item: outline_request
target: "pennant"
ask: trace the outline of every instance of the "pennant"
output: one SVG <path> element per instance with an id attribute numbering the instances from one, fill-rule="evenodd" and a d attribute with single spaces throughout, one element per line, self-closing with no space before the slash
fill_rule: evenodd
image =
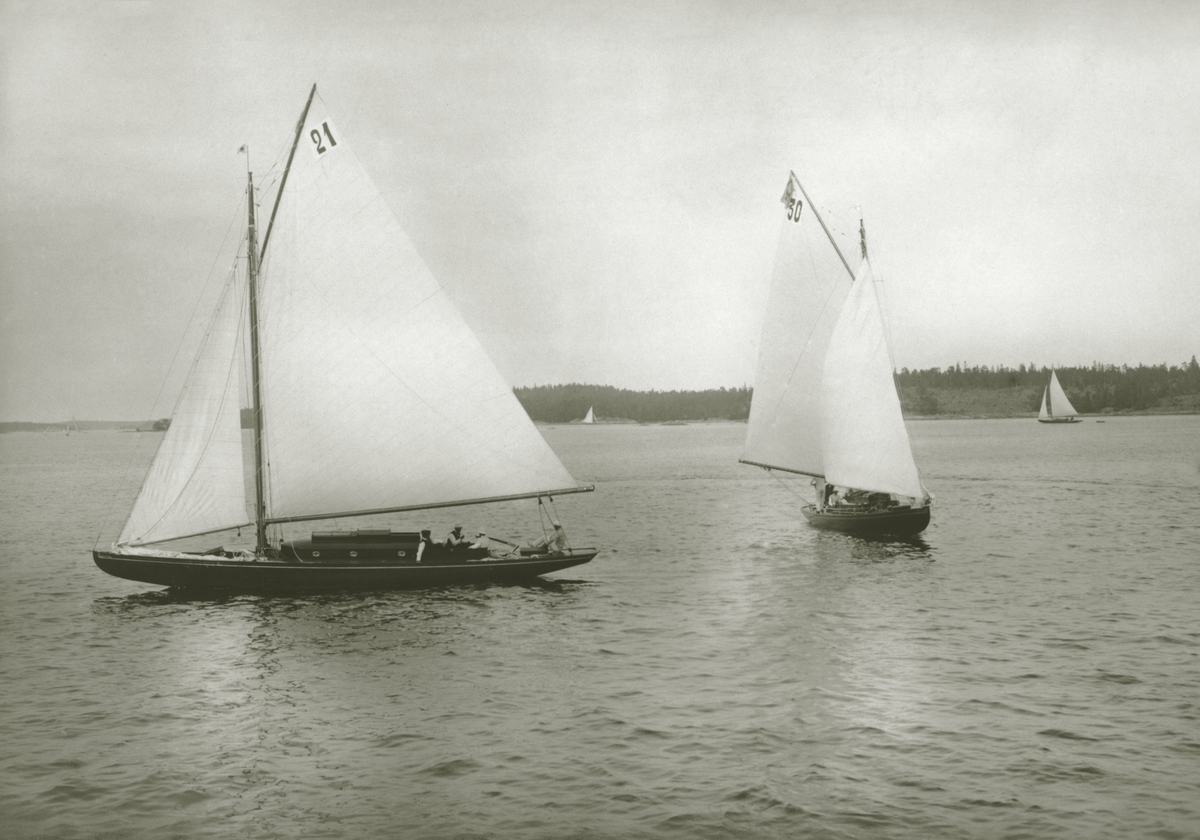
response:
<path id="1" fill-rule="evenodd" d="M 803 202 L 796 199 L 793 193 L 795 180 L 790 174 L 787 186 L 783 195 L 781 201 L 787 209 L 787 218 L 789 221 L 798 222 L 803 205 Z"/>

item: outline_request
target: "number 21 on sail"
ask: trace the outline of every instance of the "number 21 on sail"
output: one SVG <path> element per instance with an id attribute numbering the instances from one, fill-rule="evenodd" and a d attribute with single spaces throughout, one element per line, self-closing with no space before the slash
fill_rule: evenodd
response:
<path id="1" fill-rule="evenodd" d="M 339 136 L 329 120 L 324 120 L 319 127 L 313 127 L 308 133 L 314 155 L 319 158 L 325 155 L 338 145 L 337 136 Z"/>

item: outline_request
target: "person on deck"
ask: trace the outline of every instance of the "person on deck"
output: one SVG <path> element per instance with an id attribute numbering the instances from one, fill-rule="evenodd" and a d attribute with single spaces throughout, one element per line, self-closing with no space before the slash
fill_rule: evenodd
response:
<path id="1" fill-rule="evenodd" d="M 568 550 L 567 536 L 562 525 L 552 514 L 550 519 L 554 529 L 554 535 L 548 535 L 537 541 L 530 544 L 530 548 L 540 551 L 545 551 L 549 553 L 562 554 Z"/>
<path id="2" fill-rule="evenodd" d="M 463 526 L 457 523 L 450 532 L 445 542 L 446 546 L 452 550 L 460 546 L 468 545 L 469 541 L 463 532 Z"/>
<path id="3" fill-rule="evenodd" d="M 422 555 L 431 544 L 432 546 L 431 531 L 429 530 L 422 530 L 420 533 L 420 541 L 417 549 L 415 562 L 420 563 L 422 559 Z"/>
<path id="4" fill-rule="evenodd" d="M 826 485 L 826 494 L 825 505 L 827 508 L 836 506 L 843 499 L 843 493 L 839 491 L 832 485 Z"/>

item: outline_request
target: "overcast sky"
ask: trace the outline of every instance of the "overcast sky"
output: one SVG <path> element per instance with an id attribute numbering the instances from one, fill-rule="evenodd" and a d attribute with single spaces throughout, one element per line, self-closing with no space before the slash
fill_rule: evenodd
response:
<path id="1" fill-rule="evenodd" d="M 244 188 L 244 142 L 263 171 L 287 145 L 312 82 L 425 259 L 513 385 L 584 382 L 639 389 L 691 389 L 752 384 L 787 171 L 794 168 L 815 201 L 849 225 L 861 207 L 886 292 L 896 364 L 912 368 L 976 365 L 1181 364 L 1200 351 L 1200 3 L 1056 3 L 550 2 L 113 2 L 1 2 L 0 420 L 137 419 L 166 414 L 175 395 L 160 395 L 165 376 L 214 268 Z"/>

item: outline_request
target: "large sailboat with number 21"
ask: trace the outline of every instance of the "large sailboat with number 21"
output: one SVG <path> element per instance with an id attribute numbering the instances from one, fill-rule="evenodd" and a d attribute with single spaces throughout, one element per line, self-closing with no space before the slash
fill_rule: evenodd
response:
<path id="1" fill-rule="evenodd" d="M 92 552 L 98 567 L 121 578 L 174 587 L 264 592 L 380 589 L 527 579 L 591 561 L 598 549 L 571 547 L 554 507 L 554 497 L 594 489 L 577 485 L 540 433 L 418 254 L 326 110 L 314 86 L 299 120 L 260 243 L 253 174 L 248 175 L 245 243 L 126 524 L 114 546 Z M 437 541 L 422 527 L 378 527 L 293 533 L 310 522 L 371 516 L 377 520 L 425 510 L 523 499 L 537 502 L 541 538 L 514 542 L 483 536 Z M 254 534 L 253 547 L 190 547 L 233 537 L 238 528 Z M 253 434 L 241 431 L 242 390 L 250 393 Z M 243 368 L 249 368 L 249 389 L 240 387 Z"/>

